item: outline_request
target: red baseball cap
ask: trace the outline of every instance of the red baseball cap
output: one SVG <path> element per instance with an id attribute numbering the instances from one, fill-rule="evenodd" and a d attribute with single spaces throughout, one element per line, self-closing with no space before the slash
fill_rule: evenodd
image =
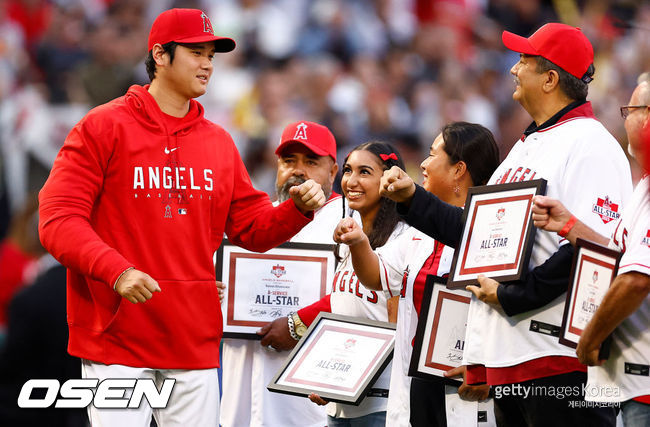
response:
<path id="1" fill-rule="evenodd" d="M 229 52 L 233 50 L 236 45 L 233 39 L 225 37 L 220 37 L 215 35 L 210 21 L 207 15 L 199 9 L 184 9 L 176 8 L 162 12 L 156 19 L 153 24 L 149 35 L 148 44 L 148 51 L 150 51 L 156 43 L 163 44 L 170 42 L 187 43 L 200 43 L 214 41 L 217 52 Z"/>
<path id="2" fill-rule="evenodd" d="M 555 64 L 578 79 L 583 79 L 589 67 L 593 62 L 594 57 L 592 45 L 579 28 L 559 23 L 549 23 L 544 25 L 527 39 L 505 30 L 502 35 L 502 41 L 507 48 L 513 51 L 530 55 L 541 56 Z"/>
<path id="3" fill-rule="evenodd" d="M 282 134 L 281 140 L 275 152 L 276 155 L 280 155 L 284 148 L 293 143 L 298 143 L 303 145 L 319 156 L 324 156 L 329 155 L 336 163 L 336 141 L 333 135 L 327 127 L 313 122 L 305 121 L 288 124 L 285 128 Z"/>

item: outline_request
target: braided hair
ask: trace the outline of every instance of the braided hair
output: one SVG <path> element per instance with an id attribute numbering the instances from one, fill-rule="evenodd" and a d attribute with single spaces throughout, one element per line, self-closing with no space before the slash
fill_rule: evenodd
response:
<path id="1" fill-rule="evenodd" d="M 378 212 L 374 219 L 372 226 L 372 230 L 368 236 L 371 247 L 373 250 L 385 244 L 400 220 L 399 214 L 397 213 L 396 202 L 384 197 L 380 198 L 380 207 Z M 383 169 L 387 170 L 394 166 L 397 166 L 404 170 L 405 168 L 402 158 L 398 151 L 389 143 L 377 141 L 370 141 L 359 145 L 352 149 L 345 159 L 344 164 L 346 163 L 351 153 L 357 151 L 363 150 L 368 151 L 376 156 Z M 351 216 L 351 209 L 346 209 L 345 198 L 343 200 L 342 217 Z M 339 261 L 340 259 L 338 255 L 339 244 L 334 251 Z"/>

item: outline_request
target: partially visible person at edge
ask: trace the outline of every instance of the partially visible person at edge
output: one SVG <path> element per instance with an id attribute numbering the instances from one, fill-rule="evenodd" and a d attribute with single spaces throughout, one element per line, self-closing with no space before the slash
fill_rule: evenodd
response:
<path id="1" fill-rule="evenodd" d="M 618 274 L 592 318 L 583 331 L 576 351 L 580 361 L 588 365 L 587 400 L 597 402 L 620 404 L 623 422 L 626 427 L 650 426 L 650 378 L 647 374 L 650 363 L 650 194 L 650 183 L 648 158 L 650 153 L 650 72 L 642 74 L 627 106 L 620 107 L 629 143 L 628 151 L 645 169 L 646 174 L 636 187 L 630 202 L 626 207 L 610 239 L 601 235 L 576 218 L 557 200 L 541 196 L 536 197 L 533 212 L 535 225 L 545 230 L 560 233 L 574 245 L 578 237 L 609 246 L 622 252 Z M 599 350 L 603 342 L 613 331 L 613 339 L 608 360 L 599 360 Z"/>
<path id="2" fill-rule="evenodd" d="M 363 226 L 363 231 L 368 237 L 373 248 L 380 247 L 396 238 L 409 228 L 399 219 L 394 202 L 379 195 L 379 181 L 384 172 L 394 166 L 404 167 L 400 154 L 389 144 L 381 142 L 367 142 L 354 148 L 346 158 L 342 167 L 341 187 L 349 208 L 359 213 Z M 320 312 L 328 312 L 383 321 L 389 321 L 387 297 L 384 293 L 366 289 L 359 282 L 353 270 L 347 246 L 337 246 L 337 255 L 340 260 L 336 270 L 330 294 L 311 305 L 303 308 L 292 314 L 290 319 L 277 319 L 263 327 L 260 333 L 264 335 L 261 342 L 263 346 L 270 345 L 279 350 L 291 349 Z M 386 422 L 386 408 L 391 369 L 389 365 L 371 388 L 370 394 L 358 406 L 336 403 L 328 403 L 316 394 L 310 396 L 311 400 L 320 405 L 327 405 L 327 426 L 384 426 Z M 340 223 L 334 232 L 334 241 L 342 231 Z M 351 218 L 342 219 L 343 225 Z"/>
<path id="3" fill-rule="evenodd" d="M 286 358 L 286 354 L 261 346 L 254 340 L 227 338 L 223 340 L 222 356 L 223 388 L 229 392 L 222 396 L 220 424 L 224 427 L 243 425 L 252 426 L 270 425 L 304 427 L 321 427 L 327 422 L 325 410 L 300 397 L 271 392 L 267 390 L 267 386 Z M 315 211 L 313 220 L 292 238 L 290 242 L 333 244 L 332 234 L 340 219 L 342 208 L 342 197 L 331 190 L 339 167 L 336 162 L 336 140 L 327 127 L 308 121 L 290 123 L 284 128 L 276 153 L 278 157 L 277 164 L 276 192 L 280 203 L 290 199 L 290 188 L 311 179 L 320 184 L 328 200 L 323 207 Z M 313 286 L 320 286 L 318 281 L 313 281 Z"/>
<path id="4" fill-rule="evenodd" d="M 502 38 L 506 47 L 520 54 L 520 59 L 511 69 L 516 86 L 513 96 L 534 120 L 489 180 L 488 184 L 508 183 L 544 178 L 547 182 L 547 195 L 566 201 L 579 218 L 602 234 L 610 234 L 623 206 L 628 202 L 631 191 L 631 175 L 628 162 L 619 144 L 594 116 L 590 103 L 586 100 L 589 84 L 593 75 L 593 48 L 580 29 L 557 23 L 548 23 L 527 39 L 505 31 Z M 531 386 L 582 390 L 587 378 L 586 367 L 580 363 L 571 348 L 559 344 L 555 333 L 561 322 L 573 251 L 567 241 L 553 233 L 543 231 L 536 234 L 528 272 L 522 281 L 501 284 L 480 275 L 479 286 L 468 286 L 474 295 L 470 304 L 463 364 L 468 365 L 467 380 L 469 384 L 486 383 L 507 392 L 495 394 L 495 416 L 500 426 L 541 425 L 615 425 L 615 410 L 610 407 L 587 407 L 582 393 L 562 399 L 542 393 L 533 396 L 511 391 Z M 398 207 L 407 222 L 444 244 L 454 247 L 458 245 L 462 228 L 462 211 L 443 202 L 412 182 L 404 172 L 396 168 L 386 173 L 382 181 L 382 194 L 401 203 Z"/>
<path id="5" fill-rule="evenodd" d="M 407 376 L 427 275 L 442 277 L 448 274 L 453 256 L 453 249 L 438 242 L 413 227 L 399 237 L 373 252 L 368 239 L 355 222 L 348 219 L 347 231 L 339 237 L 339 242 L 348 244 L 355 273 L 361 283 L 370 289 L 382 290 L 392 296 L 399 295 L 399 307 L 387 413 L 387 425 L 392 426 L 423 426 L 437 426 L 456 425 L 468 417 L 473 422 L 477 419 L 478 403 L 471 412 L 464 409 L 447 413 L 445 398 L 447 388 L 449 393 L 459 393 L 464 400 L 484 400 L 488 398 L 489 385 L 471 386 L 465 383 L 458 387 L 446 387 L 442 381 L 438 383 Z M 493 136 L 489 130 L 480 125 L 463 122 L 455 122 L 445 126 L 432 144 L 428 156 L 420 165 L 424 177 L 423 188 L 444 202 L 454 206 L 463 207 L 469 187 L 485 184 L 499 163 L 499 151 Z M 463 375 L 463 369 L 457 368 L 448 371 L 447 376 Z"/>
<path id="6" fill-rule="evenodd" d="M 148 40 L 149 55 L 145 62 L 151 85 L 131 87 L 125 95 L 90 111 L 69 133 L 40 194 L 40 237 L 45 248 L 67 268 L 69 353 L 82 359 L 82 378 L 151 378 L 160 386 L 165 378 L 176 380 L 167 408 L 153 410 L 158 426 L 218 425 L 219 396 L 217 372 L 222 324 L 212 256 L 226 233 L 231 241 L 250 250 L 265 251 L 287 240 L 307 224 L 325 199 L 319 184 L 309 180 L 290 189 L 291 199 L 274 208 L 265 193 L 255 190 L 229 133 L 203 117 L 203 107 L 193 99 L 205 93 L 213 69 L 212 60 L 216 52 L 228 52 L 236 48 L 234 40 L 214 35 L 208 15 L 197 9 L 171 9 L 160 14 L 153 23 Z M 149 426 L 153 408 L 143 403 L 139 408 L 101 410 L 90 404 L 88 411 L 92 425 Z"/>

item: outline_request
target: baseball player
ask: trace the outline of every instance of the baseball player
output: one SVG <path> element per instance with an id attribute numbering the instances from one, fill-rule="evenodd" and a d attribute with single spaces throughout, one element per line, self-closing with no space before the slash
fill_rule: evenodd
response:
<path id="1" fill-rule="evenodd" d="M 513 95 L 534 120 L 489 180 L 489 184 L 508 183 L 543 178 L 547 180 L 547 195 L 566 201 L 581 220 L 603 234 L 611 233 L 623 205 L 628 201 L 631 190 L 631 176 L 627 160 L 618 143 L 594 117 L 590 103 L 586 101 L 588 83 L 593 77 L 593 48 L 580 29 L 551 22 L 543 26 L 527 39 L 505 31 L 502 38 L 506 47 L 520 53 L 520 59 L 511 69 L 516 85 Z M 522 282 L 499 284 L 492 279 L 479 278 L 480 288 L 469 286 L 475 295 L 470 305 L 463 364 L 469 364 L 467 378 L 470 383 L 484 382 L 510 391 L 535 386 L 549 388 L 568 387 L 580 390 L 587 379 L 585 369 L 568 347 L 560 345 L 555 332 L 560 326 L 573 249 L 564 238 L 548 232 L 539 232 L 535 240 L 530 263 L 532 269 Z M 515 391 L 494 400 L 497 423 L 504 426 L 587 423 L 597 425 L 613 425 L 615 416 L 612 408 L 570 408 L 568 400 L 545 395 L 526 396 Z M 402 171 L 392 170 L 382 180 L 383 194 L 407 204 L 401 206 L 408 222 L 445 244 L 456 247 L 462 226 L 460 213 L 449 209 L 436 198 L 413 184 Z M 583 395 L 572 397 L 581 401 Z"/>
<path id="2" fill-rule="evenodd" d="M 548 231 L 563 232 L 572 244 L 580 237 L 613 247 L 623 252 L 617 276 L 591 320 L 583 332 L 576 351 L 581 362 L 589 365 L 586 399 L 590 401 L 621 404 L 623 422 L 625 426 L 647 426 L 650 422 L 650 381 L 647 374 L 650 363 L 650 330 L 648 323 L 650 316 L 650 202 L 649 190 L 650 180 L 647 174 L 638 184 L 611 238 L 605 238 L 574 217 L 559 201 L 543 197 L 536 197 L 533 213 L 534 224 Z M 650 73 L 643 73 L 628 105 L 621 108 L 629 141 L 628 151 L 641 162 L 647 153 L 642 144 L 644 126 L 650 130 Z M 613 339 L 609 358 L 605 361 L 598 358 L 599 349 L 605 338 L 613 332 Z M 650 147 L 650 133 L 647 140 Z"/>
<path id="3" fill-rule="evenodd" d="M 229 52 L 236 47 L 232 39 L 214 35 L 208 15 L 196 9 L 171 9 L 159 14 L 149 33 L 147 67 L 151 85 L 131 87 L 125 95 L 90 111 L 69 133 L 40 194 L 40 237 L 45 248 L 67 268 L 68 318 L 70 334 L 68 352 L 81 358 L 83 378 L 149 378 L 159 384 L 167 378 L 176 380 L 167 408 L 153 410 L 158 426 L 218 425 L 219 399 L 217 372 L 222 323 L 212 258 L 225 232 L 230 240 L 250 250 L 265 251 L 287 240 L 306 224 L 326 199 L 319 184 L 309 180 L 290 189 L 291 199 L 274 208 L 267 195 L 254 189 L 229 133 L 204 118 L 202 106 L 193 99 L 204 93 L 213 70 L 212 59 L 217 52 Z M 102 410 L 90 405 L 88 411 L 92 425 L 149 426 L 153 411 L 147 403 L 135 408 Z"/>
<path id="4" fill-rule="evenodd" d="M 223 367 L 223 388 L 229 392 L 222 396 L 220 422 L 223 427 L 238 426 L 323 426 L 326 422 L 326 414 L 324 410 L 303 398 L 270 392 L 266 388 L 273 376 L 281 367 L 287 355 L 262 346 L 255 340 L 233 339 L 224 339 L 222 359 Z M 332 234 L 340 218 L 342 207 L 342 197 L 331 190 L 338 168 L 336 161 L 336 140 L 328 128 L 316 123 L 304 121 L 290 124 L 284 128 L 276 153 L 278 157 L 276 188 L 280 203 L 290 197 L 289 189 L 310 179 L 320 184 L 328 200 L 325 205 L 314 213 L 314 220 L 292 238 L 291 242 L 334 244 Z"/>

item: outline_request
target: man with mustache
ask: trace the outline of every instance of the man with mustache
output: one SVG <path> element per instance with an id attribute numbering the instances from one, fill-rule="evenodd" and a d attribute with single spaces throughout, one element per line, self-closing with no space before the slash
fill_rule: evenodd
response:
<path id="1" fill-rule="evenodd" d="M 261 347 L 258 341 L 241 339 L 224 339 L 223 350 L 223 388 L 229 391 L 222 396 L 220 424 L 224 427 L 243 425 L 257 426 L 266 425 L 299 426 L 323 426 L 327 422 L 325 409 L 312 404 L 309 400 L 299 397 L 269 392 L 266 387 L 286 358 L 286 353 L 281 353 L 271 348 Z M 302 121 L 290 124 L 285 127 L 279 144 L 275 152 L 278 156 L 276 186 L 279 204 L 291 198 L 289 189 L 310 179 L 320 184 L 327 200 L 326 204 L 314 213 L 314 220 L 292 238 L 290 242 L 319 243 L 333 244 L 333 232 L 342 215 L 342 196 L 331 191 L 338 169 L 336 158 L 336 140 L 327 127 L 312 122 Z M 283 319 L 288 325 L 288 318 Z M 314 280 L 314 286 L 319 284 Z"/>

